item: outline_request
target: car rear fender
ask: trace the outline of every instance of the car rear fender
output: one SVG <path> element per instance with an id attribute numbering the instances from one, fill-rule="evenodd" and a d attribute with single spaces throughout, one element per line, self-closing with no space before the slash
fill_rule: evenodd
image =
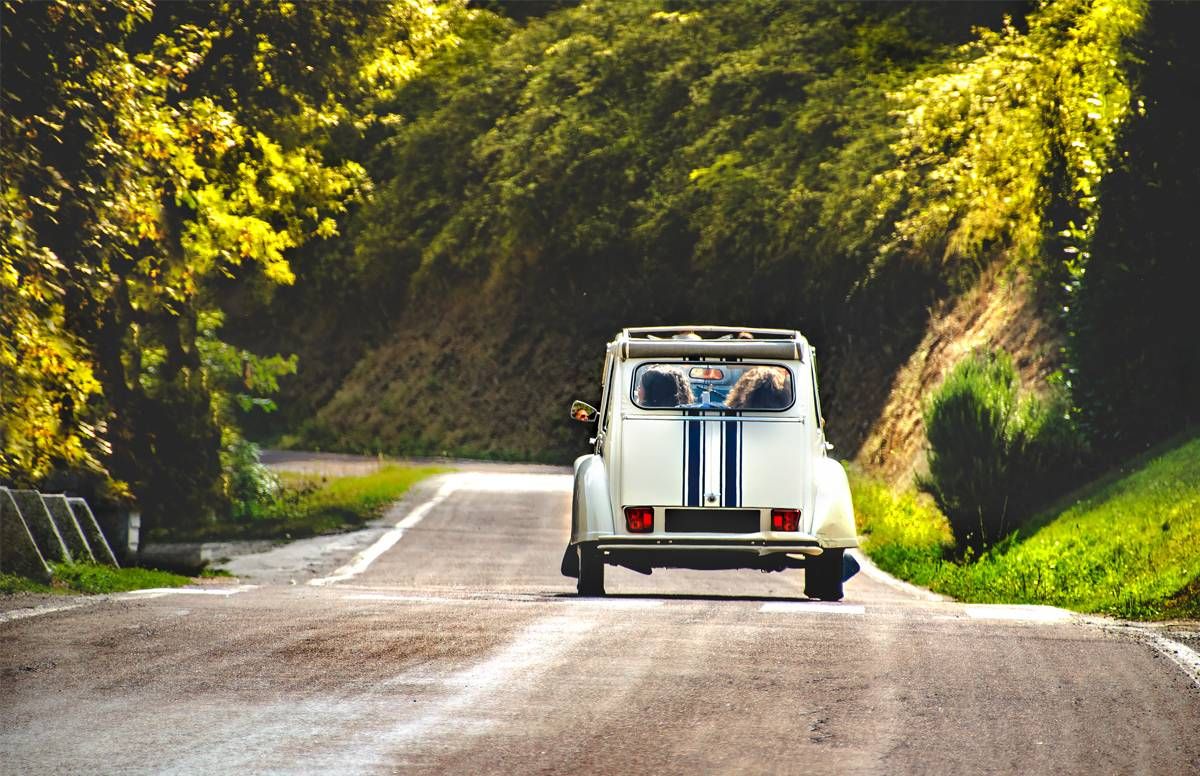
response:
<path id="1" fill-rule="evenodd" d="M 812 530 L 823 548 L 858 547 L 854 514 L 847 477 L 844 469 L 838 461 L 827 457 L 818 457 L 814 462 L 813 470 L 815 490 L 815 501 Z"/>
<path id="2" fill-rule="evenodd" d="M 571 544 L 592 540 L 615 533 L 614 511 L 611 503 L 607 472 L 604 460 L 600 455 L 584 455 L 576 460 L 572 509 L 572 527 Z"/>

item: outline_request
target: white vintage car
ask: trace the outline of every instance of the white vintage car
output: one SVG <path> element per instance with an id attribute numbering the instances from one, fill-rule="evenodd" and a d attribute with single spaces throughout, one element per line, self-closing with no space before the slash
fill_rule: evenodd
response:
<path id="1" fill-rule="evenodd" d="M 805 594 L 811 598 L 840 600 L 844 578 L 857 568 L 843 551 L 858 545 L 846 471 L 828 454 L 817 388 L 814 350 L 798 331 L 696 326 L 627 328 L 608 344 L 602 378 L 602 400 L 598 410 L 578 400 L 570 408 L 573 419 L 597 424 L 593 452 L 575 460 L 571 539 L 562 561 L 562 574 L 577 578 L 580 595 L 604 595 L 604 565 L 618 565 L 649 575 L 654 568 L 805 570 Z"/>

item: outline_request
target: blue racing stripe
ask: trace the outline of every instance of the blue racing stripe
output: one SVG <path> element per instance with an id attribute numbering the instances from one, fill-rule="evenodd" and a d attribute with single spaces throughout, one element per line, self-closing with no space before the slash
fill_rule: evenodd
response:
<path id="1" fill-rule="evenodd" d="M 702 440 L 701 436 L 702 426 L 701 421 L 687 421 L 687 451 L 686 455 L 688 468 L 687 475 L 687 506 L 701 506 L 701 497 L 702 471 Z"/>
<path id="2" fill-rule="evenodd" d="M 740 507 L 739 481 L 740 439 L 740 422 L 736 421 L 724 422 L 726 433 L 724 467 L 724 480 L 723 487 L 726 507 Z"/>
<path id="3" fill-rule="evenodd" d="M 737 499 L 739 506 L 743 503 L 743 495 L 744 485 L 743 480 L 744 464 L 744 453 L 745 445 L 742 443 L 745 435 L 738 435 L 742 438 L 737 446 L 737 475 L 736 479 L 737 485 Z M 738 416 L 742 415 L 739 411 Z"/>

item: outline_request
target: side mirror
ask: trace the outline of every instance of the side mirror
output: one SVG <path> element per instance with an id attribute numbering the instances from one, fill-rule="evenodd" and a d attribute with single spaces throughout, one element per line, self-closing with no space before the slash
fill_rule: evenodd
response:
<path id="1" fill-rule="evenodd" d="M 570 410 L 570 415 L 572 419 L 582 422 L 594 422 L 598 416 L 598 411 L 588 403 L 576 400 L 572 404 Z"/>

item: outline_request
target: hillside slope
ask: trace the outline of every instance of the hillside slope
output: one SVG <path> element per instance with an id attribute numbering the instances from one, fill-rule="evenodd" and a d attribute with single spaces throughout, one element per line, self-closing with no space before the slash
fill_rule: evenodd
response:
<path id="1" fill-rule="evenodd" d="M 1043 392 L 1049 377 L 1062 366 L 1061 353 L 1064 342 L 1057 322 L 1040 302 L 1029 278 L 1005 273 L 993 267 L 968 292 L 937 304 L 932 310 L 922 338 L 903 365 L 896 371 L 887 390 L 888 397 L 853 460 L 897 485 L 911 486 L 915 475 L 926 470 L 923 412 L 927 400 L 959 361 L 974 350 L 1001 349 L 1011 355 L 1026 391 Z"/>

